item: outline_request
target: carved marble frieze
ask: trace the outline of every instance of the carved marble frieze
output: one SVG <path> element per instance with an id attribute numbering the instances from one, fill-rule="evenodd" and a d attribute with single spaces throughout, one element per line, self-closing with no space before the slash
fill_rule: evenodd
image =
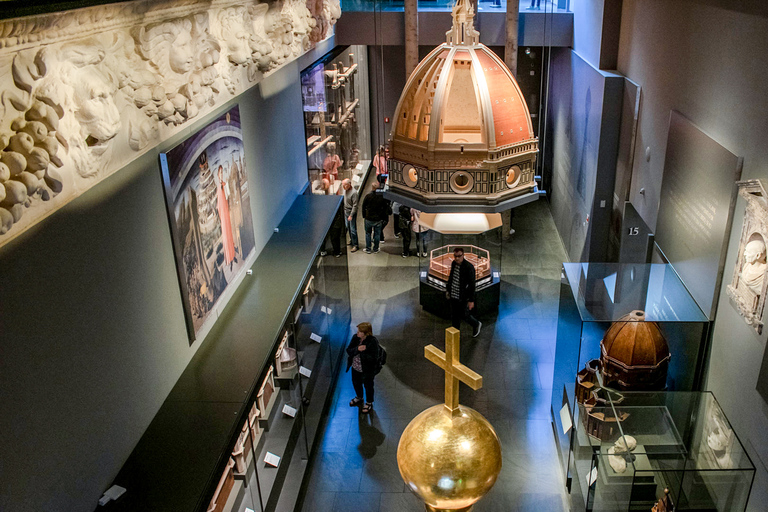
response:
<path id="1" fill-rule="evenodd" d="M 251 1 L 198 0 L 160 1 L 145 0 L 85 8 L 59 13 L 0 21 L 0 75 L 3 81 L 0 101 L 0 246 L 151 148 L 181 130 L 184 125 L 233 98 L 328 37 L 341 13 L 339 0 L 285 0 L 268 4 Z"/>
<path id="2" fill-rule="evenodd" d="M 765 183 L 761 180 L 738 181 L 739 193 L 746 201 L 745 215 L 736 262 L 731 283 L 727 287 L 727 293 L 733 304 L 748 324 L 752 326 L 758 334 L 762 334 L 766 294 L 768 290 L 766 247 L 768 243 L 768 193 Z"/>

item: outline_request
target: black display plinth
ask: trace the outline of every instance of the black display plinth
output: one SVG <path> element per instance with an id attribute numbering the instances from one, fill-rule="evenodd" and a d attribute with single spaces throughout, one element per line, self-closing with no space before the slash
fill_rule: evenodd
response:
<path id="1" fill-rule="evenodd" d="M 445 288 L 438 287 L 428 282 L 426 277 L 421 277 L 419 294 L 420 304 L 425 311 L 447 319 L 450 318 L 450 308 L 445 293 Z M 496 277 L 492 277 L 492 281 L 484 286 L 476 289 L 475 296 L 475 304 L 476 314 L 480 316 L 490 313 L 497 313 L 500 300 L 500 279 Z"/>

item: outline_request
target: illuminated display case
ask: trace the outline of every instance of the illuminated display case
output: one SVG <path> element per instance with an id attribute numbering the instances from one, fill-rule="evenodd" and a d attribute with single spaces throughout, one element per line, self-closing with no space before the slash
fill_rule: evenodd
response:
<path id="1" fill-rule="evenodd" d="M 615 512 L 631 510 L 657 511 L 674 510 L 728 511 L 733 512 L 744 511 L 754 478 L 755 468 L 714 396 L 708 392 L 631 392 L 619 393 L 607 392 L 602 406 L 590 410 L 582 404 L 578 406 L 580 420 L 574 424 L 572 459 L 570 463 L 572 478 L 570 497 L 571 510 Z M 610 435 L 606 429 L 601 437 L 594 437 L 592 429 L 595 416 L 611 425 Z"/>
<path id="2" fill-rule="evenodd" d="M 480 314 L 496 311 L 499 305 L 502 244 L 501 243 L 501 228 L 495 228 L 478 234 L 445 234 L 432 230 L 425 233 L 426 257 L 420 257 L 420 303 L 425 310 L 444 317 L 449 316 L 449 307 L 445 295 L 455 247 L 464 249 L 465 259 L 474 265 L 476 274 L 476 306 Z"/>
<path id="3" fill-rule="evenodd" d="M 709 322 L 669 264 L 565 263 L 562 268 L 555 362 L 552 387 L 551 408 L 558 451 L 565 480 L 571 491 L 578 490 L 576 479 L 585 476 L 574 474 L 574 460 L 582 456 L 575 452 L 585 443 L 574 436 L 580 432 L 597 443 L 614 442 L 628 405 L 632 404 L 628 397 L 637 392 L 689 392 L 700 388 Z M 622 409 L 610 410 L 619 403 Z"/>
<path id="4" fill-rule="evenodd" d="M 356 45 L 336 48 L 301 72 L 302 100 L 307 148 L 308 177 L 313 194 L 333 195 L 340 192 L 341 181 L 346 178 L 351 179 L 356 187 L 361 184 L 371 159 L 367 54 L 365 46 Z"/>

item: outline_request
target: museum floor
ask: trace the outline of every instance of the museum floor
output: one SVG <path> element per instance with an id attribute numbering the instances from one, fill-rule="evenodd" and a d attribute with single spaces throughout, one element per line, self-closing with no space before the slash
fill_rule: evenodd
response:
<path id="1" fill-rule="evenodd" d="M 495 428 L 502 442 L 503 468 L 494 489 L 474 507 L 474 512 L 531 510 L 557 512 L 564 510 L 564 493 L 550 420 L 550 403 L 558 304 L 560 265 L 566 256 L 544 199 L 516 209 L 512 224 L 517 232 L 503 244 L 501 303 L 498 315 L 480 315 L 484 325 L 478 339 L 472 339 L 470 326 L 462 325 L 461 361 L 484 376 L 484 387 L 477 392 L 461 385 L 461 402 L 481 412 Z M 347 404 L 354 395 L 349 375 L 341 373 L 324 436 L 314 462 L 303 511 L 423 512 L 424 507 L 405 486 L 397 469 L 396 450 L 401 433 L 412 418 L 422 410 L 443 400 L 443 373 L 423 357 L 424 346 L 430 343 L 444 349 L 444 330 L 450 322 L 422 311 L 418 298 L 418 258 L 401 258 L 401 241 L 394 238 L 390 222 L 381 253 L 368 255 L 360 251 L 349 255 L 350 285 L 353 324 L 370 320 L 375 334 L 388 351 L 388 363 L 377 377 L 374 414 L 366 416 Z M 358 218 L 362 243 L 362 220 Z"/>

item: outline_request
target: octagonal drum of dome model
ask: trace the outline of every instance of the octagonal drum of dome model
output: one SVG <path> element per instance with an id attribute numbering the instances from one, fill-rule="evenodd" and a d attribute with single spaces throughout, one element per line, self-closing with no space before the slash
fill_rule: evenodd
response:
<path id="1" fill-rule="evenodd" d="M 520 88 L 508 68 L 489 48 L 480 43 L 472 22 L 474 15 L 468 1 L 459 0 L 453 10 L 453 29 L 447 33 L 447 42 L 434 49 L 417 67 L 409 78 L 396 108 L 389 144 L 389 194 L 396 200 L 428 212 L 453 211 L 497 212 L 537 199 L 538 191 L 534 176 L 539 142 L 534 135 L 529 111 Z"/>

